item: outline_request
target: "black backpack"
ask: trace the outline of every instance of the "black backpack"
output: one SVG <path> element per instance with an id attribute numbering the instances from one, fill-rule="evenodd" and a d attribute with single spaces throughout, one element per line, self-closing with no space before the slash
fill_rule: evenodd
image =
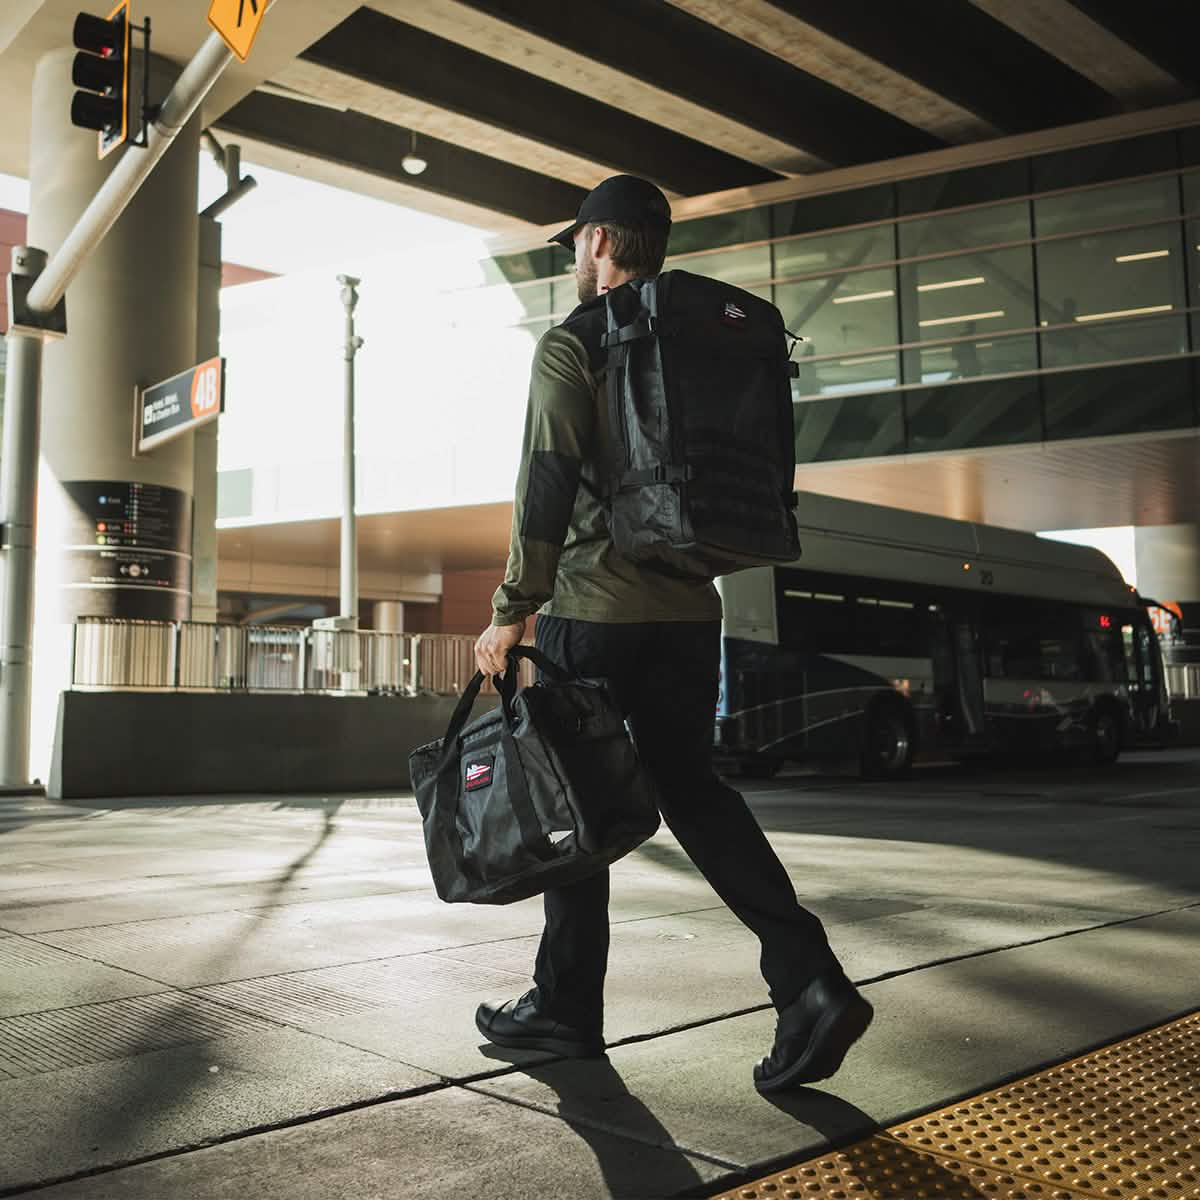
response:
<path id="1" fill-rule="evenodd" d="M 607 330 L 601 341 L 607 353 L 609 414 L 614 446 L 608 489 L 612 535 L 617 549 L 627 557 L 679 576 L 711 578 L 749 567 L 796 560 L 800 553 L 794 509 L 795 446 L 790 380 L 795 376 L 782 316 L 773 304 L 734 286 L 683 271 L 668 271 L 651 280 L 637 280 L 607 293 Z"/>

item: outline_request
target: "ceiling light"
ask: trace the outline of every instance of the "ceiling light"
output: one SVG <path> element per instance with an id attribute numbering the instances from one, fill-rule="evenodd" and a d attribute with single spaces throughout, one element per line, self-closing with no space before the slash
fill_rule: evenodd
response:
<path id="1" fill-rule="evenodd" d="M 419 175 L 425 171 L 428 165 L 427 161 L 417 153 L 416 140 L 416 133 L 414 129 L 411 133 L 410 151 L 402 159 L 400 165 L 405 172 L 411 175 Z"/>
<path id="2" fill-rule="evenodd" d="M 1173 304 L 1160 305 L 1107 312 L 1076 315 L 1074 319 L 1077 322 L 1089 322 L 1155 313 L 1171 311 L 1175 308 Z"/>
<path id="3" fill-rule="evenodd" d="M 943 282 L 918 285 L 917 292 L 925 292 L 983 284 L 986 282 L 985 277 L 977 276 Z"/>
<path id="4" fill-rule="evenodd" d="M 1116 256 L 1115 262 L 1122 263 L 1133 262 L 1166 257 L 1171 253 L 1168 249 L 1159 250 Z"/>
<path id="5" fill-rule="evenodd" d="M 835 297 L 833 301 L 836 304 L 840 304 L 873 300 L 894 297 L 894 290 L 884 290 L 882 291 L 872 292 L 840 297 Z"/>
<path id="6" fill-rule="evenodd" d="M 977 321 L 1005 317 L 1005 310 L 997 310 L 988 312 L 972 313 L 949 317 L 923 320 L 918 322 L 920 328 L 938 326 L 968 321 Z"/>

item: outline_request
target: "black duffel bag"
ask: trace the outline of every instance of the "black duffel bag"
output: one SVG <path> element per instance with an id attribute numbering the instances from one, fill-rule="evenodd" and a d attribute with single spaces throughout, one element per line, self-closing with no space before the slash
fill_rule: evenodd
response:
<path id="1" fill-rule="evenodd" d="M 581 879 L 610 864 L 651 836 L 659 826 L 656 788 L 640 760 L 617 705 L 602 680 L 573 678 L 535 649 L 521 645 L 510 651 L 507 674 L 497 682 L 502 706 L 467 723 L 485 677 L 477 673 L 463 693 L 443 740 L 414 749 L 409 758 L 411 777 L 423 823 L 427 853 L 437 894 L 443 901 L 505 904 Z M 517 692 L 518 658 L 529 658 L 541 669 L 541 681 Z"/>

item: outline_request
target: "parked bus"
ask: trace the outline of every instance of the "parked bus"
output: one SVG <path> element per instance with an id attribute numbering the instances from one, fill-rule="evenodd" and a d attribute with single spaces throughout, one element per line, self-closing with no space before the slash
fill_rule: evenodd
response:
<path id="1" fill-rule="evenodd" d="M 792 565 L 738 572 L 719 581 L 725 608 L 716 738 L 719 759 L 734 759 L 745 775 L 770 776 L 787 760 L 852 757 L 866 777 L 892 777 L 906 773 L 918 751 L 954 757 L 1017 752 L 1072 752 L 1098 764 L 1111 764 L 1126 745 L 1165 743 L 1173 734 L 1162 656 L 1144 601 L 1131 590 L 1107 556 L 1094 549 L 1043 539 L 1035 535 L 802 492 L 798 511 L 802 558 Z"/>

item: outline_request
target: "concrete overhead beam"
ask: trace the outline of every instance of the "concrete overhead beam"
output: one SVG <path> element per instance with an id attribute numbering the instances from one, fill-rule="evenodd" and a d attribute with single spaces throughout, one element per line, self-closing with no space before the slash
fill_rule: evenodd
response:
<path id="1" fill-rule="evenodd" d="M 1066 0 L 971 0 L 972 4 L 1055 57 L 1120 100 L 1131 105 L 1165 104 L 1188 98 L 1191 91 L 1169 73 Z"/>
<path id="2" fill-rule="evenodd" d="M 615 164 L 599 163 L 521 135 L 398 92 L 386 86 L 356 78 L 303 59 L 296 59 L 285 67 L 272 81 L 324 102 L 378 119 L 454 145 L 491 155 L 512 164 L 589 190 L 617 169 Z"/>
<path id="3" fill-rule="evenodd" d="M 1200 89 L 1200 57 L 1195 50 L 1200 43 L 1200 6 L 1188 0 L 1109 0 L 1072 0 L 1073 7 L 1078 9 L 1181 82 L 1193 89 Z"/>
<path id="4" fill-rule="evenodd" d="M 408 0 L 374 0 L 372 7 L 433 34 L 621 110 L 636 113 L 640 117 L 780 174 L 803 174 L 823 169 L 825 160 L 795 144 L 754 127 L 564 47 L 560 43 L 516 27 L 499 18 L 457 0 L 433 0 L 417 5 Z M 604 19 L 605 36 L 616 36 Z"/>
<path id="5" fill-rule="evenodd" d="M 538 227 L 528 222 L 414 186 L 409 176 L 402 174 L 379 174 L 372 170 L 314 156 L 302 149 L 278 145 L 248 134 L 238 134 L 246 161 L 301 178 L 386 202 L 524 241 L 539 232 Z M 220 131 L 230 129 L 219 121 L 214 127 Z"/>
<path id="6" fill-rule="evenodd" d="M 83 0 L 0 0 L 0 149 L 0 171 L 25 177 L 28 169 L 30 100 L 35 66 L 45 54 L 70 46 L 74 20 L 80 9 L 104 14 L 112 4 Z M 359 0 L 281 0 L 267 13 L 247 63 L 232 63 L 202 105 L 202 120 L 208 124 L 359 7 Z M 156 55 L 181 65 L 189 60 L 211 31 L 207 22 L 208 0 L 134 0 L 134 19 L 139 23 L 148 11 L 153 24 L 153 50 Z M 91 136 L 84 130 L 79 130 L 80 139 Z"/>
<path id="7" fill-rule="evenodd" d="M 217 122 L 217 127 L 242 142 L 244 157 L 271 167 L 290 160 L 294 172 L 317 178 L 307 165 L 314 160 L 339 169 L 331 181 L 346 187 L 344 172 L 348 170 L 379 179 L 391 187 L 404 186 L 410 194 L 427 193 L 456 205 L 465 204 L 476 212 L 472 223 L 499 230 L 508 224 L 495 216 L 536 224 L 568 219 L 577 209 L 585 191 L 567 183 L 528 171 L 512 164 L 430 138 L 423 138 L 420 149 L 429 166 L 422 176 L 406 176 L 399 164 L 411 147 L 407 130 L 354 112 L 341 112 L 258 92 L 239 103 Z M 454 219 L 473 220 L 461 215 Z"/>
<path id="8" fill-rule="evenodd" d="M 877 60 L 832 37 L 765 0 L 741 0 L 734 6 L 723 0 L 667 0 L 671 4 L 694 17 L 701 19 L 800 69 L 947 142 L 957 144 L 995 136 L 1001 131 L 979 116 Z"/>
<path id="9" fill-rule="evenodd" d="M 1117 105 L 1103 89 L 973 5 L 959 0 L 904 0 L 904 4 L 865 0 L 773 0 L 773 5 L 835 40 L 868 56 L 1007 133 L 1024 132 L 1109 116 Z"/>
<path id="10" fill-rule="evenodd" d="M 474 146 L 455 137 L 446 139 L 510 163 L 510 141 L 540 143 L 551 151 L 608 168 L 647 176 L 675 193 L 693 194 L 768 181 L 773 173 L 621 109 L 610 107 L 591 98 L 389 16 L 363 8 L 303 53 L 302 61 L 345 76 L 344 95 L 383 106 L 382 118 L 407 126 L 404 114 L 411 101 L 442 111 L 451 134 L 476 134 Z"/>

